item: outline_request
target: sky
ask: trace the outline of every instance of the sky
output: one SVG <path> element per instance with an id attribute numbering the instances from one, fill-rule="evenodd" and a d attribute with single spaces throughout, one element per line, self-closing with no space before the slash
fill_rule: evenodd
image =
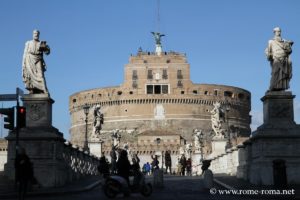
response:
<path id="1" fill-rule="evenodd" d="M 264 53 L 268 40 L 273 37 L 273 28 L 279 26 L 282 30 L 282 37 L 294 41 L 293 52 L 291 56 L 293 64 L 293 77 L 291 81 L 291 90 L 296 97 L 294 101 L 295 121 L 300 124 L 300 28 L 299 24 L 300 14 L 300 0 L 244 0 L 97 0 L 53 0 L 49 1 L 31 0 L 0 0 L 0 94 L 14 94 L 17 86 L 26 92 L 22 78 L 22 59 L 25 42 L 32 39 L 32 31 L 36 29 L 40 30 L 40 40 L 46 40 L 51 49 L 51 54 L 44 57 L 47 65 L 47 70 L 45 74 L 48 88 L 51 96 L 55 101 L 53 108 L 53 125 L 63 133 L 66 139 L 69 139 L 70 117 L 68 106 L 69 95 L 83 90 L 111 86 L 118 86 L 124 82 L 124 65 L 128 63 L 130 54 L 136 54 L 140 46 L 145 51 L 154 51 L 155 43 L 151 31 L 158 31 L 166 35 L 162 40 L 163 51 L 173 51 L 186 53 L 191 72 L 191 80 L 195 83 L 204 83 L 228 85 L 243 88 L 251 92 L 252 96 L 252 122 L 251 126 L 253 130 L 262 123 L 262 104 L 261 100 L 269 86 L 271 69 Z M 16 102 L 0 102 L 0 107 L 9 107 Z M 1 118 L 1 137 L 5 136 L 8 132 L 3 129 L 3 117 Z"/>

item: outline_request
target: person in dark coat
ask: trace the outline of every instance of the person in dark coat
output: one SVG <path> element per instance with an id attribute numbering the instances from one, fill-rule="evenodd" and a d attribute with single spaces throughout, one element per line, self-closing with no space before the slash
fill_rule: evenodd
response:
<path id="1" fill-rule="evenodd" d="M 172 174 L 171 167 L 172 163 L 171 158 L 170 150 L 167 150 L 165 153 L 165 159 L 166 173 L 168 173 L 168 168 L 171 175 Z"/>
<path id="2" fill-rule="evenodd" d="M 19 188 L 18 192 L 19 200 L 24 200 L 27 192 L 27 188 L 30 181 L 31 180 L 33 179 L 33 171 L 32 164 L 30 161 L 29 157 L 28 157 L 24 148 L 20 148 L 17 156 L 15 160 L 16 178 L 18 184 L 19 182 Z"/>
<path id="3" fill-rule="evenodd" d="M 126 150 L 120 150 L 119 158 L 116 164 L 117 170 L 117 175 L 121 176 L 122 177 L 127 181 L 128 185 L 130 184 L 129 179 L 130 172 L 131 166 L 127 156 L 128 154 Z"/>
<path id="4" fill-rule="evenodd" d="M 106 157 L 103 155 L 102 155 L 99 162 L 98 170 L 101 175 L 105 178 L 108 177 L 110 173 L 109 168 L 109 164 L 106 160 Z"/>
<path id="5" fill-rule="evenodd" d="M 151 165 L 151 170 L 153 175 L 154 170 L 159 169 L 159 164 L 158 157 L 156 154 L 155 156 L 151 155 L 152 160 Z"/>
<path id="6" fill-rule="evenodd" d="M 179 162 L 180 162 L 181 166 L 182 166 L 181 171 L 181 175 L 184 176 L 185 174 L 186 163 L 186 159 L 184 154 L 182 154 L 182 155 Z"/>

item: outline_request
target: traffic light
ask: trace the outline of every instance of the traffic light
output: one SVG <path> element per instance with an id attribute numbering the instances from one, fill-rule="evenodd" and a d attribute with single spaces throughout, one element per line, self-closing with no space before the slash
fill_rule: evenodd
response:
<path id="1" fill-rule="evenodd" d="M 17 124 L 18 128 L 21 128 L 26 127 L 26 108 L 24 107 L 19 107 L 21 106 L 17 107 Z"/>
<path id="2" fill-rule="evenodd" d="M 14 128 L 14 107 L 10 108 L 1 108 L 0 111 L 1 114 L 6 115 L 6 117 L 4 117 L 4 122 L 8 122 L 4 124 L 4 128 L 6 129 L 13 130 Z"/>

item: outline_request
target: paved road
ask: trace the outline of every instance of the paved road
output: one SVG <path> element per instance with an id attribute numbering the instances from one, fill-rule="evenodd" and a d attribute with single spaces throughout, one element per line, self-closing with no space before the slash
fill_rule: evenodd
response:
<path id="1" fill-rule="evenodd" d="M 125 199 L 136 199 L 143 200 L 141 199 L 154 200 L 160 200 L 158 199 L 167 200 L 181 199 L 192 200 L 198 200 L 202 199 L 205 200 L 216 199 L 225 200 L 229 200 L 252 199 L 250 198 L 241 198 L 240 196 L 224 195 L 214 195 L 209 193 L 209 191 L 204 191 L 202 179 L 199 177 L 182 177 L 170 176 L 165 178 L 165 187 L 162 189 L 154 189 L 153 194 L 149 197 L 144 197 L 140 194 L 136 193 Z M 42 196 L 26 198 L 29 200 L 87 200 L 104 199 L 108 199 L 104 195 L 101 189 L 101 186 L 99 186 L 90 191 L 77 194 L 70 194 L 59 196 L 46 196 L 48 197 Z M 116 199 L 124 199 L 123 195 L 121 195 L 116 197 Z M 218 189 L 223 189 L 216 185 L 215 188 Z"/>

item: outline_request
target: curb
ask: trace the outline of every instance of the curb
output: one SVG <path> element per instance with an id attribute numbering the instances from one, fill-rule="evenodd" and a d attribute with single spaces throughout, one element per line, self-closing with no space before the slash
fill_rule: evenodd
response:
<path id="1" fill-rule="evenodd" d="M 83 187 L 83 188 L 72 189 L 68 189 L 64 191 L 60 190 L 62 191 L 40 191 L 28 192 L 27 197 L 47 196 L 52 196 L 63 195 L 79 193 L 91 190 L 93 189 L 99 185 L 101 185 L 102 181 L 103 180 L 98 180 L 88 185 Z M 0 199 L 9 199 L 16 198 L 19 196 L 15 193 L 9 193 L 11 194 L 7 194 L 1 195 L 0 193 Z"/>

